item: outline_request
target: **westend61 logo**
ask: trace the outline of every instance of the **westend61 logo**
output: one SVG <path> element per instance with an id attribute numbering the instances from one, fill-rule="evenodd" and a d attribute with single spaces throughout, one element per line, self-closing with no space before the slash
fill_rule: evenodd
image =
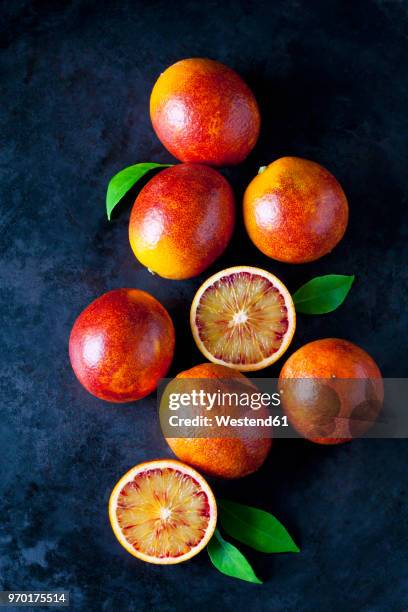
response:
<path id="1" fill-rule="evenodd" d="M 356 437 L 389 438 L 408 438 L 408 412 L 406 408 L 406 398 L 408 394 L 408 379 L 344 379 L 333 377 L 329 379 L 248 379 L 236 378 L 200 379 L 178 378 L 166 380 L 159 390 L 161 427 L 165 436 L 170 438 L 227 437 L 251 437 L 255 439 L 273 437 L 296 437 L 300 435 L 311 440 L 349 440 Z"/>
<path id="2" fill-rule="evenodd" d="M 281 397 L 279 391 L 272 389 L 261 391 L 247 378 L 244 383 L 241 379 L 179 379 L 175 378 L 167 384 L 160 401 L 160 421 L 165 436 L 178 437 L 246 437 L 253 434 L 259 437 L 261 428 L 265 437 L 270 437 L 272 429 L 278 427 L 288 427 L 288 418 L 281 412 L 276 412 L 281 406 Z"/>
<path id="3" fill-rule="evenodd" d="M 181 416 L 172 414 L 168 416 L 168 423 L 171 428 L 194 428 L 202 433 L 202 428 L 256 428 L 269 428 L 283 426 L 288 427 L 287 416 L 265 413 L 265 409 L 280 406 L 281 401 L 279 393 L 268 393 L 240 391 L 240 392 L 222 391 L 218 389 L 214 392 L 209 392 L 202 389 L 193 389 L 188 392 L 173 392 L 168 394 L 168 409 L 173 412 L 185 408 L 189 414 Z M 254 411 L 257 416 L 245 414 L 249 411 Z M 201 414 L 211 410 L 212 416 Z M 263 417 L 258 413 L 264 409 Z M 191 409 L 196 410 L 198 414 L 193 414 Z"/>

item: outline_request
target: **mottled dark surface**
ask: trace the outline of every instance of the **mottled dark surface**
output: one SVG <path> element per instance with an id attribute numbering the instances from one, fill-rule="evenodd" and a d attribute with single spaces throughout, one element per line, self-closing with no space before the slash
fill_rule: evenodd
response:
<path id="1" fill-rule="evenodd" d="M 121 286 L 146 288 L 168 308 L 176 324 L 178 342 L 173 372 L 202 361 L 190 338 L 187 311 L 193 295 L 205 276 L 182 283 L 151 276 L 133 257 L 127 241 L 128 207 L 109 224 L 103 207 L 107 180 L 122 167 L 142 160 L 173 161 L 152 132 L 148 114 L 149 93 L 159 72 L 178 58 L 207 55 L 234 67 L 253 88 L 261 107 L 263 124 L 260 142 L 246 163 L 224 173 L 231 179 L 238 198 L 258 167 L 286 153 L 309 157 L 327 166 L 338 177 L 350 199 L 351 218 L 346 237 L 332 254 L 312 264 L 295 267 L 276 263 L 259 254 L 239 229 L 226 255 L 213 266 L 212 271 L 230 264 L 255 263 L 277 273 L 292 291 L 313 275 L 330 272 L 357 274 L 357 280 L 348 299 L 339 311 L 319 318 L 300 316 L 293 348 L 318 337 L 337 336 L 353 340 L 372 353 L 386 376 L 407 376 L 407 201 L 408 133 L 407 110 L 408 3 L 393 1 L 156 2 L 14 1 L 1 5 L 1 255 L 1 368 L 0 585 L 2 589 L 70 589 L 74 610 L 207 610 L 215 606 L 223 610 L 324 611 L 328 610 L 397 611 L 408 609 L 407 555 L 407 441 L 362 440 L 334 448 L 324 448 L 296 440 L 278 440 L 265 466 L 255 475 L 239 482 L 215 484 L 218 493 L 272 510 L 288 527 L 303 550 L 299 555 L 249 555 L 265 584 L 260 586 L 235 581 L 215 572 L 204 553 L 185 565 L 164 568 L 146 565 L 129 556 L 114 539 L 106 515 L 107 498 L 117 478 L 136 462 L 170 454 L 158 430 L 154 396 L 131 406 L 108 405 L 88 395 L 78 384 L 68 363 L 67 342 L 71 325 L 82 308 L 104 291 Z"/>

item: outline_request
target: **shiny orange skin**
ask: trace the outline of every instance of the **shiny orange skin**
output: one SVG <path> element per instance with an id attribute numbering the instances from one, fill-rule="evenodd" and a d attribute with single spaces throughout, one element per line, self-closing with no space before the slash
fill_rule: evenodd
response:
<path id="1" fill-rule="evenodd" d="M 138 195 L 131 213 L 129 227 L 129 238 L 132 249 L 137 259 L 150 270 L 165 278 L 174 279 L 186 279 L 200 274 L 218 258 L 227 246 L 233 231 L 235 219 L 235 208 L 233 191 L 225 178 L 217 170 L 198 164 L 179 164 L 162 171 L 147 183 Z"/>
<path id="2" fill-rule="evenodd" d="M 348 223 L 348 205 L 346 197 L 339 183 L 331 173 L 317 163 L 296 157 L 284 157 L 275 161 L 253 179 L 245 191 L 243 202 L 243 210 L 245 226 L 252 241 L 265 255 L 279 261 L 297 264 L 309 262 L 318 259 L 331 251 L 343 237 Z"/>
<path id="3" fill-rule="evenodd" d="M 349 420 L 350 416 L 359 419 L 355 410 L 365 409 L 365 418 L 370 419 L 362 427 L 360 434 L 365 432 L 377 417 L 381 407 L 384 395 L 383 383 L 381 373 L 373 358 L 365 351 L 350 341 L 333 338 L 328 338 L 311 342 L 303 346 L 289 357 L 282 368 L 279 379 L 280 389 L 284 391 L 281 395 L 282 406 L 291 423 L 300 434 L 314 442 L 322 444 L 337 444 L 352 439 L 350 427 L 356 426 Z M 289 379 L 315 379 L 316 383 L 315 391 L 308 405 L 296 393 L 292 395 Z M 317 436 L 319 425 L 319 419 L 322 415 L 326 419 L 324 424 L 330 426 L 324 436 Z M 370 402 L 367 402 L 367 383 L 370 387 Z M 361 422 L 356 425 L 361 428 Z M 323 391 L 329 392 L 319 395 Z"/>
<path id="4" fill-rule="evenodd" d="M 173 358 L 175 339 L 174 327 L 170 317 L 165 308 L 152 295 L 137 289 L 117 289 L 104 294 L 83 310 L 74 323 L 69 340 L 69 353 L 72 366 L 79 381 L 90 393 L 101 399 L 112 402 L 128 402 L 140 399 L 153 391 L 161 378 L 165 376 Z"/>
<path id="5" fill-rule="evenodd" d="M 176 158 L 184 162 L 202 163 L 213 166 L 225 166 L 238 164 L 246 158 L 256 144 L 259 135 L 260 125 L 259 109 L 253 93 L 237 73 L 223 64 L 209 59 L 194 58 L 179 61 L 168 68 L 161 74 L 153 88 L 150 100 L 150 114 L 154 130 L 162 143 Z"/>
<path id="6" fill-rule="evenodd" d="M 237 479 L 248 475 L 259 469 L 264 462 L 271 448 L 272 440 L 264 438 L 256 439 L 224 438 L 165 438 L 168 444 L 178 459 L 211 476 L 228 479 Z M 207 379 L 226 379 L 237 378 L 244 381 L 253 388 L 251 381 L 238 371 L 221 365 L 209 363 L 203 363 L 178 374 L 176 378 Z"/>

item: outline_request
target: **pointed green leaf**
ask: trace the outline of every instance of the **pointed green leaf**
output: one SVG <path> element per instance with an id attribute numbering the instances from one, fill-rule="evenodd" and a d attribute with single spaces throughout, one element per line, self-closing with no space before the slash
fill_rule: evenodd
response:
<path id="1" fill-rule="evenodd" d="M 341 305 L 345 299 L 353 283 L 355 276 L 339 275 L 332 274 L 316 277 L 311 280 L 298 289 L 293 295 L 293 299 L 295 306 L 297 312 L 307 314 L 324 314 L 333 311 Z"/>
<path id="2" fill-rule="evenodd" d="M 122 170 L 113 177 L 109 182 L 106 197 L 106 207 L 108 219 L 110 220 L 112 212 L 122 198 L 135 184 L 139 180 L 149 171 L 156 168 L 163 168 L 171 166 L 171 164 L 164 164 L 149 162 L 145 163 L 139 163 L 128 167 Z"/>
<path id="3" fill-rule="evenodd" d="M 262 584 L 262 581 L 258 579 L 249 563 L 243 554 L 234 546 L 223 539 L 217 528 L 212 538 L 207 546 L 208 553 L 212 563 L 220 572 L 228 576 L 257 584 Z"/>
<path id="4" fill-rule="evenodd" d="M 283 525 L 271 514 L 265 511 L 249 506 L 225 500 L 217 500 L 220 524 L 229 535 L 239 541 L 261 552 L 268 553 L 295 552 L 299 552 L 299 549 Z"/>

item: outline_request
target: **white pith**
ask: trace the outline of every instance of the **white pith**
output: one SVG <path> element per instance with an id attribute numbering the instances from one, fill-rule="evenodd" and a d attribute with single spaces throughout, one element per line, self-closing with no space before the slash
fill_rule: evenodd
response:
<path id="1" fill-rule="evenodd" d="M 244 323 L 248 320 L 248 316 L 246 312 L 242 310 L 241 310 L 234 314 L 232 321 L 228 324 L 230 325 L 228 326 L 237 325 Z"/>

